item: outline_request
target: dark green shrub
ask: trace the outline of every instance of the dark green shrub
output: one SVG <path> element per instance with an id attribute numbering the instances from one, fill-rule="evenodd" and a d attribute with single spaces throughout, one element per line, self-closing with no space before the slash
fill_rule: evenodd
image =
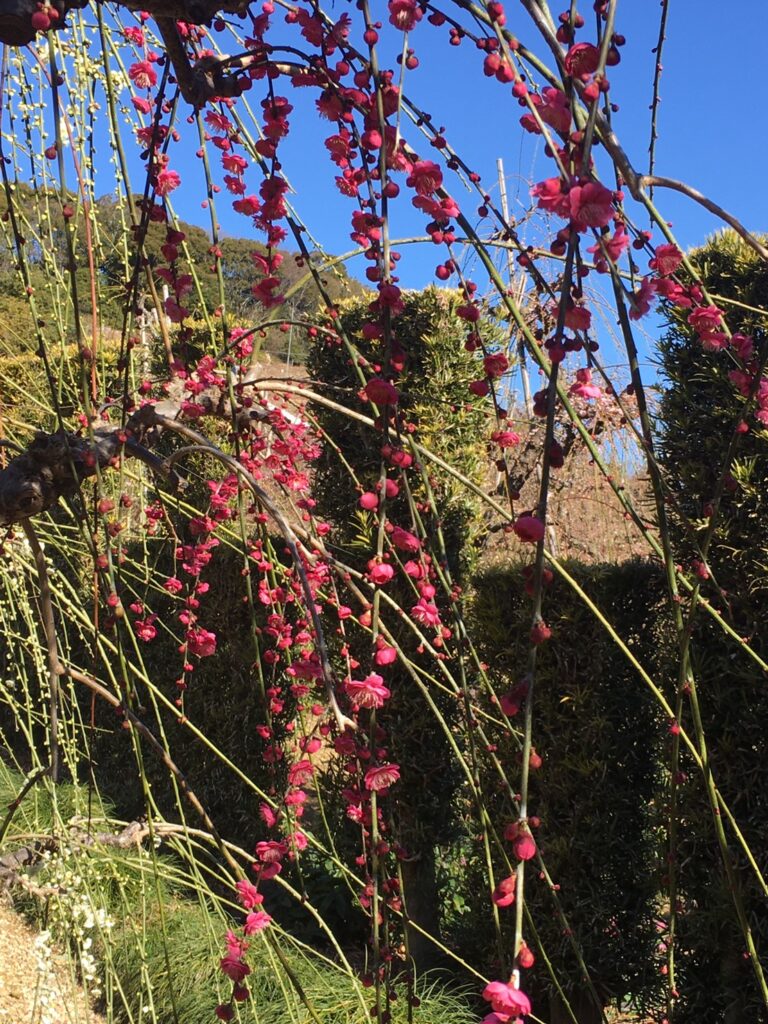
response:
<path id="1" fill-rule="evenodd" d="M 466 326 L 454 313 L 459 301 L 457 294 L 430 288 L 422 292 L 405 293 L 405 309 L 396 319 L 397 337 L 408 355 L 405 368 L 398 378 L 401 411 L 415 428 L 414 439 L 476 483 L 482 482 L 485 471 L 484 432 L 487 428 L 486 413 L 467 387 L 479 374 L 479 361 L 464 350 Z M 427 522 L 433 540 L 439 527 L 443 532 L 450 571 L 460 575 L 473 560 L 474 544 L 479 538 L 479 503 L 464 485 L 427 462 L 440 517 Z M 317 464 L 315 495 L 322 511 L 349 542 L 370 529 L 370 517 L 357 509 L 358 488 L 335 451 L 328 445 Z M 337 448 L 344 454 L 364 489 L 374 489 L 379 479 L 383 435 L 337 411 L 319 408 L 318 420 Z M 313 347 L 307 365 L 313 380 L 330 388 L 329 395 L 352 408 L 370 416 L 370 405 L 356 396 L 362 384 L 345 346 L 319 338 Z M 366 379 L 378 357 L 374 344 L 362 337 L 362 327 L 370 317 L 366 300 L 343 304 L 340 325 L 367 365 Z M 396 522 L 409 515 L 404 493 L 388 505 L 389 513 Z M 484 329 L 489 343 L 499 339 L 498 330 L 490 322 Z M 423 485 L 415 485 L 414 498 L 418 503 L 427 497 Z"/>
<path id="2" fill-rule="evenodd" d="M 712 580 L 702 582 L 703 591 L 764 660 L 768 655 L 764 610 L 768 580 L 768 431 L 751 416 L 745 416 L 745 404 L 728 375 L 737 365 L 728 352 L 706 353 L 687 323 L 687 311 L 668 307 L 669 326 L 660 344 L 661 368 L 666 385 L 659 407 L 660 458 L 676 504 L 672 513 L 672 529 L 689 565 L 697 557 L 693 537 L 701 541 L 707 526 L 708 506 L 725 476 L 726 487 L 707 562 L 722 594 L 718 593 Z M 675 1022 L 693 1024 L 707 1016 L 728 1022 L 764 1020 L 751 966 L 746 958 L 700 775 L 691 764 L 683 764 L 688 775 L 681 792 L 682 813 L 676 857 L 681 886 L 677 983 L 680 993 Z M 716 624 L 700 613 L 692 641 L 693 665 L 712 772 L 763 872 L 768 865 L 768 766 L 763 752 L 768 705 L 764 674 Z M 759 360 L 764 358 L 767 333 L 768 266 L 732 232 L 725 230 L 688 254 L 715 301 L 725 310 L 730 330 L 752 335 Z M 732 853 L 738 884 L 758 950 L 768 948 L 768 915 L 764 896 L 743 854 Z M 735 426 L 743 416 L 749 425 L 729 462 L 729 450 Z"/>
<path id="3" fill-rule="evenodd" d="M 591 612 L 561 578 L 556 577 L 545 595 L 545 612 L 553 639 L 539 649 L 534 696 L 534 747 L 544 764 L 531 775 L 530 810 L 541 822 L 535 837 L 593 982 L 605 1002 L 618 1003 L 629 997 L 645 1011 L 657 1003 L 660 984 L 655 951 L 659 910 L 655 803 L 661 786 L 660 743 L 664 728 L 649 689 Z M 669 672 L 668 633 L 663 605 L 664 585 L 661 571 L 647 562 L 634 561 L 616 565 L 566 565 L 570 574 L 599 607 L 650 674 Z M 526 672 L 531 611 L 520 570 L 498 567 L 482 572 L 474 582 L 471 610 L 471 629 L 499 696 L 518 685 Z M 578 1001 L 582 982 L 577 962 L 545 881 L 530 869 L 525 893 L 539 936 L 560 980 L 570 979 L 569 993 Z M 467 939 L 488 926 L 488 895 L 471 885 L 463 895 L 473 908 L 460 925 Z M 498 756 L 514 786 L 520 755 L 507 733 L 498 732 Z M 526 986 L 552 992 L 543 962 L 539 957 Z M 509 809 L 499 794 L 497 827 L 509 819 Z M 496 777 L 490 764 L 484 765 L 486 793 L 493 790 Z M 514 910 L 500 911 L 511 933 Z"/>
<path id="4" fill-rule="evenodd" d="M 707 511 L 725 475 L 726 481 L 721 508 L 708 560 L 716 580 L 727 593 L 730 609 L 742 630 L 751 630 L 768 586 L 768 430 L 752 416 L 748 418 L 750 430 L 740 436 L 733 460 L 726 464 L 734 428 L 745 413 L 745 401 L 728 375 L 737 365 L 727 352 L 706 352 L 687 322 L 688 310 L 665 305 L 669 326 L 659 345 L 661 373 L 665 382 L 658 413 L 659 457 L 674 500 L 672 516 L 678 539 L 691 560 L 696 557 L 690 532 L 683 527 L 686 520 L 692 524 L 695 536 L 700 540 L 707 525 Z M 716 302 L 719 298 L 731 331 L 752 335 L 759 360 L 768 340 L 768 317 L 759 311 L 768 308 L 768 266 L 730 230 L 717 234 L 688 255 Z M 735 300 L 735 306 L 721 299 Z"/>

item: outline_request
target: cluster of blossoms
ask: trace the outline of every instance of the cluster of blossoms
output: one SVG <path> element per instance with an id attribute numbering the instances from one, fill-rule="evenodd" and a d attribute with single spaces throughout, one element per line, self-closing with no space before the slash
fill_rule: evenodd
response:
<path id="1" fill-rule="evenodd" d="M 55 1024 L 58 1017 L 58 1004 L 59 1000 L 58 985 L 54 968 L 54 952 L 51 931 L 45 930 L 40 932 L 35 936 L 33 948 L 36 972 L 36 1003 L 40 1024 Z"/>
<path id="2" fill-rule="evenodd" d="M 220 969 L 225 976 L 232 981 L 233 985 L 232 993 L 229 1001 L 218 1005 L 215 1010 L 217 1018 L 223 1021 L 232 1021 L 235 1016 L 235 1003 L 247 1001 L 251 994 L 245 982 L 252 969 L 244 958 L 249 948 L 249 943 L 228 930 L 226 934 L 226 953 L 220 962 Z"/>
<path id="3" fill-rule="evenodd" d="M 151 116 L 156 103 L 162 104 L 163 113 L 171 110 L 165 105 L 161 96 L 154 100 L 152 94 L 158 83 L 158 74 L 156 68 L 162 56 L 150 48 L 143 28 L 138 25 L 131 25 L 122 30 L 126 41 L 139 52 L 141 59 L 136 60 L 128 69 L 128 80 L 141 95 L 132 94 L 131 101 L 136 111 L 143 116 Z M 170 130 L 159 121 L 158 110 L 152 122 L 137 129 L 137 140 L 147 156 L 147 164 L 150 180 L 157 196 L 163 198 L 180 186 L 181 180 L 179 173 L 169 167 L 169 158 L 164 145 L 169 135 L 177 142 L 179 136 L 178 131 Z M 180 23 L 180 27 L 190 40 L 199 41 L 205 36 L 205 29 Z"/>
<path id="4" fill-rule="evenodd" d="M 199 624 L 197 614 L 200 604 L 200 598 L 208 592 L 210 585 L 199 578 L 210 561 L 219 542 L 213 534 L 217 523 L 231 517 L 232 513 L 229 502 L 237 492 L 237 482 L 233 477 L 217 483 L 210 482 L 212 508 L 209 515 L 192 519 L 190 525 L 191 542 L 179 545 L 175 553 L 177 561 L 185 575 L 191 579 L 187 586 L 175 575 L 166 578 L 162 586 L 168 594 L 175 596 L 185 592 L 184 608 L 178 617 L 185 630 L 183 642 L 179 650 L 184 659 L 182 676 L 177 680 L 177 688 L 182 692 L 187 688 L 187 675 L 194 670 L 194 664 L 188 660 L 192 656 L 200 658 L 212 656 L 216 650 L 216 635 Z M 136 601 L 129 606 L 135 617 L 133 627 L 138 637 L 145 642 L 151 642 L 157 636 L 156 613 L 147 614 L 142 602 Z M 145 512 L 151 528 L 156 528 L 156 524 L 164 517 L 164 510 L 158 503 L 148 507 Z"/>
<path id="5" fill-rule="evenodd" d="M 505 983 L 496 981 L 487 985 L 483 992 L 483 998 L 491 1004 L 492 1012 L 483 1019 L 483 1024 L 506 1024 L 519 1021 L 523 1016 L 531 1012 L 531 1003 L 527 996 L 512 983 Z"/>
<path id="6" fill-rule="evenodd" d="M 755 403 L 754 417 L 762 427 L 768 426 L 768 381 L 763 375 L 755 350 L 754 341 L 750 335 L 734 334 L 727 340 L 733 352 L 739 357 L 743 365 L 739 368 L 729 371 L 729 378 L 743 397 Z M 748 431 L 748 424 L 742 421 L 737 428 L 742 433 Z"/>

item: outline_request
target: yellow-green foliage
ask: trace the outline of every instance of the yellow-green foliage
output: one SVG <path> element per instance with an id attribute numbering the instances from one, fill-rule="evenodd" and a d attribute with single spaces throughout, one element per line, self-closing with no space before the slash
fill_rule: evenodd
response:
<path id="1" fill-rule="evenodd" d="M 483 481 L 488 423 L 483 406 L 469 391 L 469 383 L 479 375 L 478 359 L 464 350 L 466 326 L 455 313 L 460 301 L 456 293 L 430 287 L 422 292 L 404 293 L 405 308 L 394 321 L 397 338 L 408 357 L 397 382 L 401 396 L 399 406 L 409 422 L 415 426 L 414 439 L 478 485 Z M 318 465 L 318 502 L 340 527 L 345 522 L 352 533 L 365 527 L 366 516 L 355 512 L 358 489 L 335 449 L 343 452 L 363 488 L 373 488 L 378 480 L 382 435 L 336 412 L 320 409 L 316 415 L 337 448 L 328 447 Z M 452 571 L 472 561 L 473 545 L 480 531 L 480 504 L 470 491 L 447 472 L 424 459 L 423 465 L 431 481 Z M 356 396 L 362 384 L 345 346 L 328 343 L 321 334 L 311 352 L 307 363 L 314 380 L 331 387 L 329 395 L 370 416 L 370 406 Z M 341 304 L 340 328 L 369 365 L 365 378 L 371 375 L 370 364 L 377 360 L 375 345 L 362 336 L 362 327 L 370 318 L 366 300 L 355 300 Z M 481 327 L 490 345 L 499 339 L 498 327 L 489 322 Z M 426 488 L 412 474 L 412 484 L 417 502 L 426 498 Z M 397 521 L 397 503 L 390 508 Z"/>
<path id="2" fill-rule="evenodd" d="M 67 427 L 74 427 L 71 419 L 74 409 L 80 409 L 82 388 L 82 370 L 76 344 L 66 345 L 52 345 L 47 351 L 46 356 L 50 373 L 46 368 L 46 363 L 36 350 L 17 351 L 11 354 L 0 354 L 0 409 L 6 433 L 23 445 L 35 431 L 52 431 L 58 429 L 57 405 Z M 108 391 L 121 392 L 117 372 L 119 352 L 117 341 L 109 340 L 100 342 L 95 365 L 95 372 L 103 393 Z M 91 374 L 90 368 L 86 370 L 88 383 Z"/>

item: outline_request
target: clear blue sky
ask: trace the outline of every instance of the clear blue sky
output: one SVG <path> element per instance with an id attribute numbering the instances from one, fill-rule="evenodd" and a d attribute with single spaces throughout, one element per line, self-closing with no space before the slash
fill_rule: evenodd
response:
<path id="1" fill-rule="evenodd" d="M 756 231 L 768 230 L 766 111 L 768 103 L 768 77 L 764 71 L 768 27 L 768 1 L 740 0 L 735 5 L 708 0 L 671 0 L 664 56 L 656 169 L 659 174 L 683 179 L 706 193 Z M 529 182 L 553 173 L 535 138 L 522 131 L 518 123 L 521 111 L 506 88 L 482 78 L 480 56 L 471 43 L 449 47 L 446 28 L 436 29 L 423 21 L 411 36 L 422 66 L 407 76 L 406 91 L 445 128 L 450 141 L 482 175 L 486 188 L 495 186 L 497 157 L 504 159 L 511 204 L 527 205 Z M 348 223 L 352 204 L 338 195 L 330 182 L 335 171 L 321 145 L 330 125 L 317 119 L 311 90 L 301 90 L 293 116 L 291 136 L 283 150 L 285 172 L 296 189 L 295 204 L 302 218 L 327 251 L 338 253 L 351 248 Z M 660 6 L 655 0 L 620 0 L 616 28 L 627 37 L 620 66 L 611 70 L 612 95 L 621 108 L 614 120 L 616 131 L 638 170 L 647 167 L 651 89 Z M 700 242 L 717 224 L 707 212 L 673 192 L 658 192 L 656 200 L 686 247 Z M 430 245 L 404 249 L 400 270 L 403 285 L 419 288 L 429 282 L 442 250 Z M 207 224 L 187 165 L 185 184 L 173 197 L 179 213 L 187 219 Z M 412 213 L 407 199 L 395 204 L 393 234 L 423 233 L 423 218 Z M 543 52 L 524 11 L 508 0 L 509 24 L 524 42 Z M 246 235 L 249 223 L 229 210 L 230 198 L 222 191 L 218 209 L 224 232 Z M 393 67 L 398 37 L 394 33 L 384 41 L 394 44 L 382 63 Z M 460 203 L 468 198 L 458 183 L 454 189 Z M 430 150 L 423 141 L 418 147 L 427 156 Z"/>

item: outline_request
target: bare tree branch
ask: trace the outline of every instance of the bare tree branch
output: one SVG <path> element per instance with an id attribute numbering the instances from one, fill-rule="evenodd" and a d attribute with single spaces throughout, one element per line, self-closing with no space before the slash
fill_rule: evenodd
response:
<path id="1" fill-rule="evenodd" d="M 59 657 L 57 635 L 46 558 L 31 522 L 27 519 L 21 524 L 31 548 L 38 576 L 39 592 L 38 611 L 45 638 L 49 675 L 49 722 L 50 772 L 53 783 L 59 782 L 59 756 L 58 725 L 60 694 L 59 680 L 63 670 Z"/>

